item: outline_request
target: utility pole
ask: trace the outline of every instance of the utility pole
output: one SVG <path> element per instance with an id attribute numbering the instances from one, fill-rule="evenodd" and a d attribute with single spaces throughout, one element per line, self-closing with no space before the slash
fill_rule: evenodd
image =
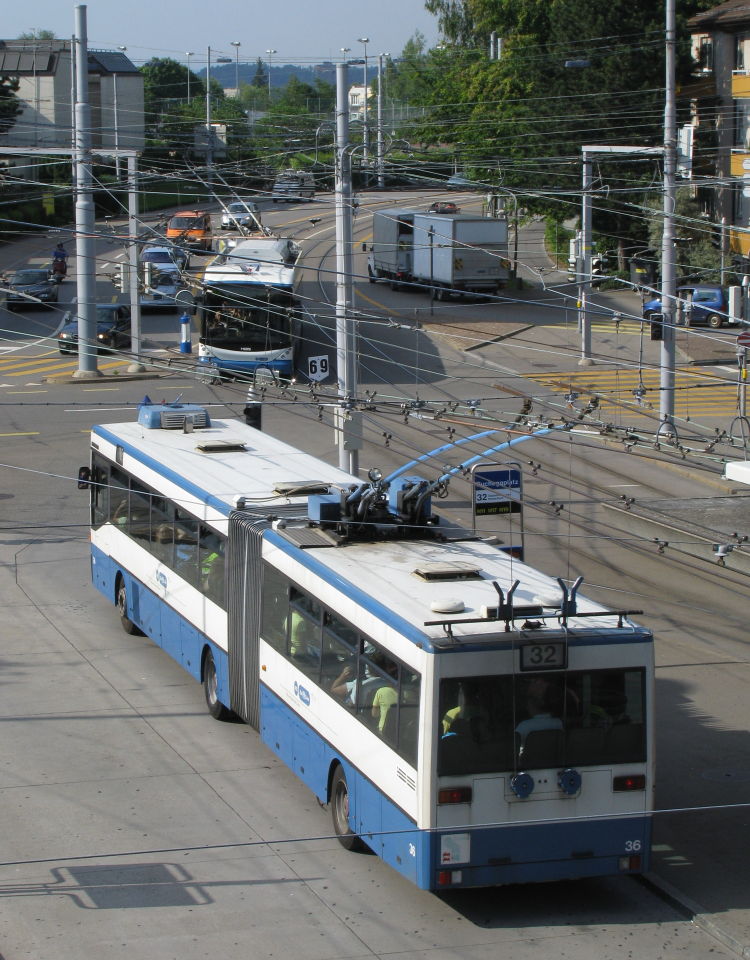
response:
<path id="1" fill-rule="evenodd" d="M 210 83 L 211 77 L 210 73 L 211 67 L 211 49 L 208 45 L 207 52 L 206 95 L 206 134 L 207 138 L 206 155 L 207 180 L 209 185 L 209 192 L 211 188 L 213 161 L 213 139 L 211 123 L 211 102 Z"/>
<path id="2" fill-rule="evenodd" d="M 582 179 L 582 210 L 579 254 L 576 258 L 576 265 L 581 267 L 578 277 L 579 330 L 581 334 L 581 357 L 578 365 L 591 365 L 591 325 L 587 310 L 587 292 L 591 274 L 591 200 L 592 178 L 592 161 L 590 153 L 584 145 L 582 151 L 583 174 Z"/>
<path id="3" fill-rule="evenodd" d="M 135 155 L 129 155 L 127 159 L 128 179 L 129 245 L 129 293 L 131 309 L 131 344 L 132 360 L 128 368 L 128 372 L 133 373 L 141 372 L 145 369 L 140 360 L 142 348 L 141 335 L 141 322 L 139 276 L 139 258 L 138 235 L 139 214 L 138 205 L 138 182 L 137 159 Z"/>
<path id="4" fill-rule="evenodd" d="M 665 428 L 670 434 L 674 432 L 675 351 L 674 325 L 675 321 L 676 276 L 675 223 L 677 144 L 676 104 L 676 29 L 675 0 L 666 0 L 665 98 L 664 133 L 663 225 L 661 302 L 663 318 L 663 330 L 660 354 L 660 432 Z"/>
<path id="5" fill-rule="evenodd" d="M 385 185 L 384 176 L 384 142 L 383 119 L 383 92 L 382 88 L 383 58 L 385 55 L 381 53 L 378 57 L 377 86 L 377 175 L 378 189 L 383 190 Z"/>
<path id="6" fill-rule="evenodd" d="M 75 212 L 76 236 L 76 268 L 77 294 L 76 313 L 78 320 L 78 368 L 72 376 L 79 378 L 94 378 L 100 375 L 97 367 L 96 338 L 96 267 L 94 243 L 95 217 L 91 163 L 91 122 L 88 95 L 88 60 L 86 6 L 82 4 L 75 7 L 76 23 L 76 80 L 75 127 L 76 133 L 75 152 L 76 189 Z"/>
<path id="7" fill-rule="evenodd" d="M 357 351 L 355 327 L 351 315 L 353 300 L 352 271 L 352 203 L 351 158 L 349 151 L 348 66 L 345 61 L 336 65 L 337 88 L 336 131 L 335 220 L 336 226 L 336 345 L 338 396 L 339 404 L 334 412 L 339 450 L 339 466 L 355 476 L 358 472 L 358 450 L 362 447 L 361 428 L 361 412 L 354 409 L 357 393 Z"/>

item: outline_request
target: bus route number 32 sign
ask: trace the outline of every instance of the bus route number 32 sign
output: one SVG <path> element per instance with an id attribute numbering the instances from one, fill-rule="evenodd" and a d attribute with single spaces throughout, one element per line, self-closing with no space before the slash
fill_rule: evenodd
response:
<path id="1" fill-rule="evenodd" d="M 474 471 L 474 483 L 475 511 L 477 516 L 481 516 L 517 513 L 521 512 L 521 470 L 489 468 L 484 467 Z"/>

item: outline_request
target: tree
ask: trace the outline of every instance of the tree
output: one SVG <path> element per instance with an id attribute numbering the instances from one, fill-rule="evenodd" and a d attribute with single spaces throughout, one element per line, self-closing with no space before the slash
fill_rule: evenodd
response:
<path id="1" fill-rule="evenodd" d="M 47 42 L 57 39 L 54 31 L 48 29 L 36 28 L 22 33 L 18 36 L 18 40 L 26 42 L 40 41 Z"/>
<path id="2" fill-rule="evenodd" d="M 153 58 L 139 69 L 144 76 L 144 106 L 147 124 L 154 125 L 161 123 L 163 118 L 168 117 L 178 104 L 188 99 L 188 68 L 171 58 Z M 205 96 L 205 81 L 190 70 L 190 91 L 191 97 Z M 224 90 L 219 87 L 222 97 Z"/>
<path id="3" fill-rule="evenodd" d="M 264 89 L 267 87 L 268 77 L 266 71 L 264 62 L 259 56 L 256 63 L 256 68 L 255 73 L 251 82 L 251 86 Z"/>
<path id="4" fill-rule="evenodd" d="M 22 107 L 16 95 L 19 88 L 19 79 L 3 76 L 0 79 L 0 133 L 7 133 L 14 125 L 18 116 L 22 111 Z"/>

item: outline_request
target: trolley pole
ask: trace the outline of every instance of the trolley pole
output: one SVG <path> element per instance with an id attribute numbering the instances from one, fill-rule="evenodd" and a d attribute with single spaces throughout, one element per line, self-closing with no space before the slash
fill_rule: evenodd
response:
<path id="1" fill-rule="evenodd" d="M 335 422 L 339 452 L 339 466 L 353 475 L 358 473 L 358 451 L 361 446 L 361 413 L 354 409 L 357 393 L 357 352 L 355 328 L 351 315 L 353 300 L 352 261 L 352 203 L 351 158 L 349 151 L 348 70 L 348 63 L 337 63 L 335 216 L 336 234 L 336 345 L 338 392 L 338 405 L 335 412 Z"/>
<path id="2" fill-rule="evenodd" d="M 96 306 L 95 215 L 91 161 L 91 118 L 88 94 L 88 59 L 86 5 L 75 6 L 76 24 L 76 71 L 75 136 L 75 162 L 76 198 L 75 202 L 77 299 L 76 310 L 78 321 L 78 369 L 73 373 L 74 378 L 89 379 L 100 375 L 97 366 L 96 341 Z"/>

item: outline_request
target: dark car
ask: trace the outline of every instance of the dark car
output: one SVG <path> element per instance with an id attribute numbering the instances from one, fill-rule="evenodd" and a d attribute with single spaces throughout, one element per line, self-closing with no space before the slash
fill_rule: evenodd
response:
<path id="1" fill-rule="evenodd" d="M 130 308 L 123 304 L 98 304 L 96 308 L 97 321 L 96 326 L 96 334 L 97 352 L 102 350 L 111 351 L 130 344 Z M 75 314 L 69 312 L 65 316 L 63 325 L 57 336 L 60 354 L 67 354 L 77 352 L 78 348 L 78 319 Z"/>
<path id="2" fill-rule="evenodd" d="M 56 303 L 58 299 L 58 286 L 50 278 L 48 270 L 39 268 L 27 268 L 16 271 L 7 283 L 6 304 L 7 309 L 12 310 L 17 307 L 31 307 L 39 305 L 40 300 L 42 304 L 49 303 Z"/>
<path id="3" fill-rule="evenodd" d="M 428 209 L 427 213 L 440 214 L 446 214 L 451 215 L 461 213 L 461 208 L 451 201 L 435 201 Z"/>
<path id="4" fill-rule="evenodd" d="M 726 289 L 717 285 L 697 284 L 680 286 L 677 291 L 677 315 L 674 322 L 678 325 L 706 325 L 717 330 L 725 324 L 736 324 L 738 320 L 728 315 L 729 303 Z M 656 297 L 644 303 L 642 314 L 645 320 L 650 320 L 652 314 L 661 314 L 661 298 Z"/>

